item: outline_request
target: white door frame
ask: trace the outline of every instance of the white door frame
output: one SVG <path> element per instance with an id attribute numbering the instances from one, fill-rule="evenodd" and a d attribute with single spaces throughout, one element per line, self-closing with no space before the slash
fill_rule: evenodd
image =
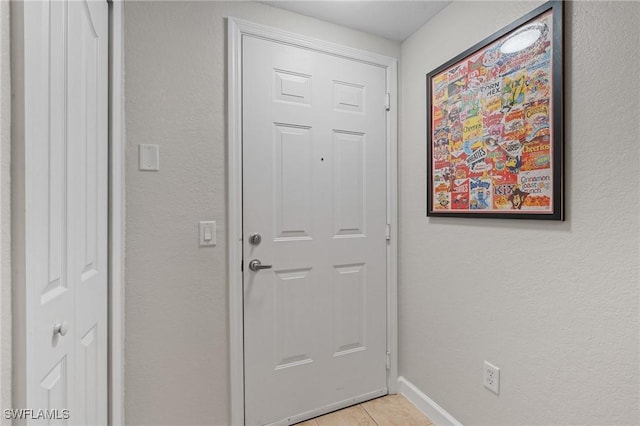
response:
<path id="1" fill-rule="evenodd" d="M 125 213 L 125 140 L 124 93 L 124 21 L 123 0 L 108 0 L 109 8 L 109 172 L 109 191 L 108 254 L 109 274 L 108 283 L 109 287 L 108 316 L 109 333 L 108 338 L 108 402 L 109 426 L 121 426 L 125 425 L 124 408 L 124 297 Z"/>
<path id="2" fill-rule="evenodd" d="M 248 35 L 367 63 L 386 68 L 386 89 L 390 96 L 390 111 L 387 116 L 387 220 L 390 226 L 390 236 L 387 246 L 387 349 L 390 359 L 387 381 L 389 393 L 397 393 L 397 233 L 397 59 L 312 38 L 230 17 L 228 21 L 228 224 L 228 244 L 230 348 L 231 425 L 244 425 L 244 371 L 243 324 L 243 275 L 241 270 L 243 237 L 242 232 L 242 49 L 242 37 Z"/>

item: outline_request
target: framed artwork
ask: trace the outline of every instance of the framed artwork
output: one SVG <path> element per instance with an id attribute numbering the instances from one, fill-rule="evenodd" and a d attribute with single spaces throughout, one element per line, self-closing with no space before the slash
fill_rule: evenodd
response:
<path id="1" fill-rule="evenodd" d="M 562 1 L 552 1 L 545 4 L 427 74 L 427 216 L 532 219 L 563 220 L 563 70 Z"/>

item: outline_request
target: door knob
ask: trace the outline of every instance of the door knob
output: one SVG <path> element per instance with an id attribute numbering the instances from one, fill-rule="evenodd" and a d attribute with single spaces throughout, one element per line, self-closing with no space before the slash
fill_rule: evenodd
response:
<path id="1" fill-rule="evenodd" d="M 58 334 L 61 336 L 65 336 L 67 334 L 68 328 L 68 324 L 65 320 L 61 323 L 56 323 L 53 328 L 53 332 L 55 334 L 53 335 Z"/>
<path id="2" fill-rule="evenodd" d="M 272 265 L 263 265 L 260 260 L 254 259 L 249 262 L 249 269 L 253 271 L 259 271 L 259 270 L 272 268 Z"/>

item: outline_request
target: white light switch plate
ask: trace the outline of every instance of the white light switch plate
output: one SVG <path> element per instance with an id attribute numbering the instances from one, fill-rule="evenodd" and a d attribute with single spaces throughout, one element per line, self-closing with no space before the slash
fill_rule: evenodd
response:
<path id="1" fill-rule="evenodd" d="M 216 221 L 200 221 L 199 224 L 199 246 L 216 246 Z"/>
<path id="2" fill-rule="evenodd" d="M 139 171 L 159 171 L 159 146 L 152 144 L 139 144 Z"/>

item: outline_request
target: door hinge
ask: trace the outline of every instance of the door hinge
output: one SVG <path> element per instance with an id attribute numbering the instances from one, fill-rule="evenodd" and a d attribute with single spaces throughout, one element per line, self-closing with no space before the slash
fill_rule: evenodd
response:
<path id="1" fill-rule="evenodd" d="M 390 224 L 387 223 L 386 226 L 385 232 L 386 240 L 389 241 L 390 241 L 391 237 L 391 229 Z"/>
<path id="2" fill-rule="evenodd" d="M 241 263 L 241 272 L 243 272 L 243 269 L 244 263 L 242 258 Z"/>
<path id="3" fill-rule="evenodd" d="M 391 102 L 390 93 L 386 93 L 385 102 L 385 107 L 386 111 L 388 111 L 390 110 Z"/>
<path id="4" fill-rule="evenodd" d="M 386 369 L 389 370 L 390 370 L 391 364 L 391 354 L 392 353 L 388 352 L 386 354 Z"/>

